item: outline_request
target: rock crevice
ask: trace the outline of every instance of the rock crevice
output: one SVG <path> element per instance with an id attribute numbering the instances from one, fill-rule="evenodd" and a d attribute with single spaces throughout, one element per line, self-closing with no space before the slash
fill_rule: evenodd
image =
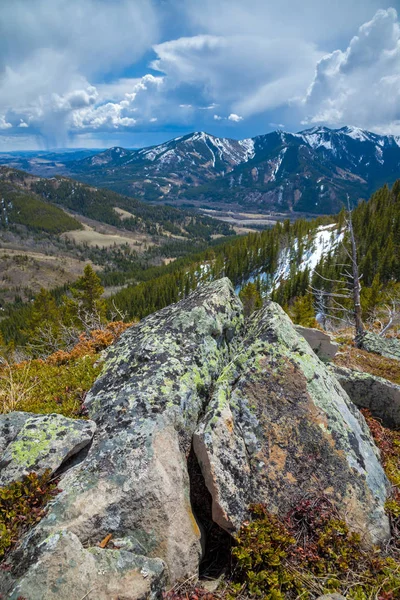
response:
<path id="1" fill-rule="evenodd" d="M 84 402 L 97 431 L 86 458 L 62 474 L 61 493 L 52 502 L 47 515 L 24 539 L 9 561 L 19 560 L 18 576 L 8 575 L 0 584 L 0 591 L 14 599 L 24 594 L 29 586 L 37 586 L 37 598 L 79 600 L 86 583 L 101 588 L 104 598 L 109 593 L 133 600 L 157 595 L 166 581 L 171 582 L 197 574 L 210 535 L 228 539 L 248 516 L 249 502 L 264 502 L 272 512 L 285 512 L 304 494 L 327 494 L 352 527 L 362 531 L 368 543 L 384 541 L 390 532 L 384 509 L 388 485 L 375 447 L 364 420 L 332 373 L 327 370 L 279 307 L 271 302 L 244 326 L 243 307 L 226 278 L 200 288 L 185 299 L 150 316 L 126 332 L 106 354 L 103 371 Z M 83 573 L 87 573 L 88 582 L 82 582 L 69 560 L 72 544 L 78 544 Z M 98 543 L 109 534 L 115 542 L 103 550 Z M 59 561 L 65 561 L 65 579 L 56 578 Z M 48 574 L 39 583 L 36 572 Z M 81 586 L 70 583 L 78 577 Z"/>

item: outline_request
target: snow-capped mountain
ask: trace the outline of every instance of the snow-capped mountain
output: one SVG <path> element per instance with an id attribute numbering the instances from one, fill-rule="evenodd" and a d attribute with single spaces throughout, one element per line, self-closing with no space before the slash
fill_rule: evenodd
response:
<path id="1" fill-rule="evenodd" d="M 250 207 L 319 213 L 337 212 L 348 195 L 354 204 L 361 198 L 366 198 L 384 183 L 391 183 L 400 177 L 400 137 L 383 136 L 353 127 L 345 127 L 335 130 L 324 127 L 315 127 L 295 134 L 282 131 L 277 131 L 243 140 L 220 138 L 201 132 L 179 137 L 160 145 L 138 150 L 129 150 L 117 147 L 69 165 L 70 171 L 83 180 L 112 188 L 117 191 L 151 200 L 211 203 L 237 203 Z"/>

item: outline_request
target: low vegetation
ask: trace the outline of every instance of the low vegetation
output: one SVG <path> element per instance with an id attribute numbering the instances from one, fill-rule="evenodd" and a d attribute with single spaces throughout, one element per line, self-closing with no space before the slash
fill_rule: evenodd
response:
<path id="1" fill-rule="evenodd" d="M 39 476 L 35 473 L 30 473 L 22 479 L 22 481 L 13 482 L 7 486 L 0 489 L 0 561 L 5 559 L 10 551 L 16 544 L 22 535 L 31 527 L 38 523 L 46 513 L 46 504 L 50 500 L 60 491 L 57 487 L 57 480 L 51 479 L 49 471 Z M 4 563 L 0 566 L 6 569 L 6 565 Z"/>
<path id="2" fill-rule="evenodd" d="M 108 323 L 103 329 L 93 331 L 88 334 L 82 333 L 77 344 L 70 351 L 60 350 L 43 359 L 37 359 L 15 363 L 11 363 L 4 359 L 0 363 L 0 413 L 10 412 L 14 410 L 20 410 L 39 414 L 56 413 L 73 418 L 85 417 L 82 406 L 86 393 L 90 389 L 101 370 L 101 351 L 114 342 L 129 325 L 122 322 Z"/>

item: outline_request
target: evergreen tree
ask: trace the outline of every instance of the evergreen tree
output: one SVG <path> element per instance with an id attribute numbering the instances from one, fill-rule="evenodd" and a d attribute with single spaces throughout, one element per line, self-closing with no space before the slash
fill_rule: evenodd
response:
<path id="1" fill-rule="evenodd" d="M 262 307 L 262 300 L 261 295 L 255 283 L 249 282 L 242 289 L 239 294 L 239 296 L 243 304 L 245 316 L 248 316 L 254 312 Z"/>

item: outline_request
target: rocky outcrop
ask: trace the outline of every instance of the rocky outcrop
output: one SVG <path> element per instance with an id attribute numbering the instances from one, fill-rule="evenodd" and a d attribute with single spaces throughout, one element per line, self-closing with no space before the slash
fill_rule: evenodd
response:
<path id="1" fill-rule="evenodd" d="M 42 475 L 48 469 L 52 474 L 67 460 L 76 454 L 91 442 L 97 425 L 92 421 L 81 421 L 67 418 L 59 414 L 40 415 L 17 412 L 13 412 L 8 414 L 0 416 L 0 432 L 2 436 L 0 460 L 0 486 L 4 486 L 13 481 L 21 480 L 23 476 L 32 471 Z"/>
<path id="2" fill-rule="evenodd" d="M 328 334 L 320 330 L 313 328 L 304 327 L 300 325 L 295 325 L 295 328 L 298 334 L 305 338 L 315 353 L 323 360 L 332 360 L 335 356 L 340 345 L 334 342 Z"/>
<path id="3" fill-rule="evenodd" d="M 400 427 L 400 386 L 382 378 L 374 376 L 368 373 L 352 370 L 336 365 L 333 369 L 334 374 L 351 399 L 357 407 L 369 409 L 373 416 L 379 418 L 384 426 L 396 429 Z"/>
<path id="4" fill-rule="evenodd" d="M 307 342 L 297 334 L 290 320 L 278 305 L 271 303 L 251 319 L 247 333 L 236 355 L 217 381 L 207 412 L 194 436 L 194 448 L 213 499 L 213 518 L 220 526 L 234 532 L 246 518 L 248 503 L 263 502 L 273 512 L 285 513 L 304 495 L 326 494 L 346 516 L 348 523 L 371 541 L 382 541 L 390 533 L 383 507 L 386 496 L 386 481 L 376 449 L 364 420 L 337 381 L 313 352 Z"/>
<path id="5" fill-rule="evenodd" d="M 395 338 L 386 338 L 371 332 L 365 332 L 357 341 L 358 347 L 366 351 L 378 354 L 387 358 L 400 360 L 400 340 Z"/>
<path id="6" fill-rule="evenodd" d="M 186 459 L 190 451 L 192 436 L 207 405 L 210 389 L 225 364 L 229 363 L 235 342 L 243 326 L 242 306 L 228 280 L 221 280 L 199 290 L 183 301 L 152 315 L 124 333 L 116 345 L 109 350 L 105 360 L 103 375 L 98 379 L 85 401 L 90 417 L 97 423 L 97 434 L 85 461 L 65 474 L 59 486 L 64 490 L 55 500 L 48 515 L 24 541 L 20 549 L 19 564 L 34 565 L 38 559 L 34 547 L 55 533 L 63 530 L 74 534 L 85 547 L 93 547 L 110 533 L 115 538 L 129 538 L 139 554 L 164 560 L 168 567 L 163 575 L 173 581 L 197 572 L 202 552 L 200 528 L 192 512 Z M 79 594 L 71 596 L 71 589 L 60 586 L 58 600 L 81 598 Z M 128 599 L 141 597 L 137 589 L 133 587 Z"/>
<path id="7" fill-rule="evenodd" d="M 3 578 L 0 591 L 14 599 L 18 597 L 79 600 L 95 588 L 97 598 L 119 597 L 130 600 L 159 595 L 165 582 L 196 574 L 203 550 L 202 527 L 192 509 L 190 498 L 190 456 L 196 455 L 212 499 L 214 521 L 228 532 L 236 531 L 247 516 L 249 502 L 265 502 L 270 510 L 281 513 L 306 494 L 327 495 L 351 525 L 361 531 L 366 542 L 385 540 L 390 532 L 384 509 L 388 485 L 365 421 L 339 384 L 295 329 L 286 314 L 272 302 L 244 325 L 243 308 L 227 278 L 200 288 L 186 299 L 151 316 L 125 332 L 106 355 L 103 372 L 84 402 L 98 429 L 86 458 L 63 473 L 60 485 L 62 492 L 52 501 L 47 516 L 28 533 L 9 559 L 11 570 Z M 98 547 L 103 538 L 112 539 L 106 547 Z M 82 577 L 76 570 L 82 564 Z M 26 591 L 35 588 L 33 596 Z"/>

